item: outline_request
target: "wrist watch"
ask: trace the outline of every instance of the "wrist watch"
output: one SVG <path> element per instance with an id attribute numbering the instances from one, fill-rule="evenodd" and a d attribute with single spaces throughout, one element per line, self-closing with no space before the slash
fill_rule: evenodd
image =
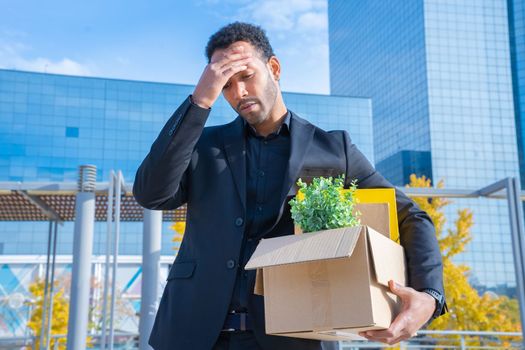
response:
<path id="1" fill-rule="evenodd" d="M 434 312 L 432 316 L 429 321 L 431 321 L 443 314 L 443 310 L 445 302 L 445 299 L 442 293 L 440 293 L 440 292 L 430 288 L 425 288 L 427 289 L 423 289 L 420 291 L 428 294 L 433 297 L 436 301 L 436 307 Z"/>

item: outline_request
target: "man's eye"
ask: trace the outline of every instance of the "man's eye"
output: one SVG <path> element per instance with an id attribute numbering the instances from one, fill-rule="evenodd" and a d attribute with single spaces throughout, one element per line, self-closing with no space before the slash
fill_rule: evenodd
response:
<path id="1" fill-rule="evenodd" d="M 245 79 L 249 79 L 253 77 L 254 75 L 254 73 L 250 74 L 249 74 L 244 77 Z"/>

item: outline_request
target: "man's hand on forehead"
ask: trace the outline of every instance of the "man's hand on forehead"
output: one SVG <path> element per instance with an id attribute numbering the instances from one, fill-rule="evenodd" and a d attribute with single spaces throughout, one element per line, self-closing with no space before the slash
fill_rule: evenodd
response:
<path id="1" fill-rule="evenodd" d="M 251 61 L 252 52 L 245 52 L 244 47 L 240 46 L 229 48 L 222 52 L 218 52 L 216 56 L 215 53 L 210 64 L 210 68 L 218 73 L 220 73 L 227 78 L 223 85 L 226 84 L 227 80 L 236 73 L 243 70 L 247 68 L 247 64 Z M 217 58 L 213 60 L 215 56 Z"/>
<path id="2" fill-rule="evenodd" d="M 202 107 L 210 108 L 219 96 L 223 88 L 231 77 L 237 73 L 246 69 L 248 64 L 252 59 L 252 53 L 246 51 L 244 47 L 240 45 L 236 45 L 222 50 L 218 50 L 213 54 L 209 64 L 206 67 L 192 95 L 194 102 Z"/>

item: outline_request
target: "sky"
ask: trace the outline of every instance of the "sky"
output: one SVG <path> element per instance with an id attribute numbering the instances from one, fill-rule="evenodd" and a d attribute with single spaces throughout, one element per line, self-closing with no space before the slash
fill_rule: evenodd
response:
<path id="1" fill-rule="evenodd" d="M 100 0 L 76 1 L 0 0 L 0 68 L 64 74 L 186 84 L 196 84 L 206 64 L 204 51 L 208 38 L 222 26 L 234 21 L 244 21 L 260 25 L 265 29 L 276 54 L 282 64 L 281 87 L 283 91 L 329 94 L 328 33 L 327 0 L 161 0 L 157 1 L 123 0 L 104 1 Z"/>

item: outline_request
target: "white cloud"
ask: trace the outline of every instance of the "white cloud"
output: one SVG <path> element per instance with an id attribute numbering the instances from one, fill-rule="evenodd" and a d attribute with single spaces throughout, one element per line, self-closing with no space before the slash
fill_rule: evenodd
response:
<path id="1" fill-rule="evenodd" d="M 293 91 L 324 93 L 329 93 L 328 23 L 327 8 L 327 0 L 225 0 L 219 5 L 213 0 L 206 0 L 209 7 L 224 6 L 234 9 L 233 15 L 226 19 L 244 21 L 257 24 L 266 30 L 276 54 L 283 64 L 283 73 L 282 86 L 284 90 Z"/>
<path id="2" fill-rule="evenodd" d="M 304 31 L 326 31 L 328 27 L 328 21 L 326 13 L 316 12 L 308 12 L 300 15 L 297 21 L 297 27 Z"/>
<path id="3" fill-rule="evenodd" d="M 43 57 L 30 57 L 31 48 L 21 42 L 11 42 L 0 38 L 0 68 L 21 70 L 61 74 L 74 75 L 91 76 L 95 74 L 95 68 L 87 64 L 78 62 L 69 58 L 65 57 L 61 59 L 55 60 Z"/>
<path id="4" fill-rule="evenodd" d="M 327 4 L 326 0 L 289 0 L 285 1 L 277 0 L 257 0 L 247 3 L 242 0 L 233 1 L 239 6 L 235 18 L 244 18 L 257 23 L 269 31 L 281 31 L 292 30 L 298 33 L 309 31 L 313 28 L 319 30 L 326 30 L 327 26 L 326 14 L 327 8 Z"/>

